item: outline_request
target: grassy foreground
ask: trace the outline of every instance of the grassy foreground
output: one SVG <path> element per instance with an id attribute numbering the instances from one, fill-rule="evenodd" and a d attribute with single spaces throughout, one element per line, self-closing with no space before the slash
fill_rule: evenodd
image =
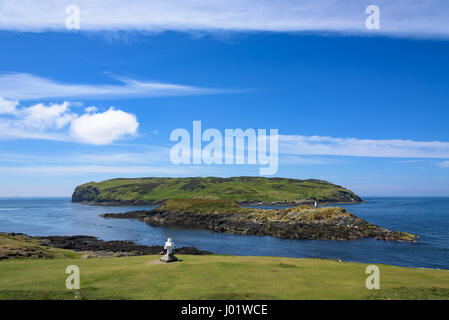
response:
<path id="1" fill-rule="evenodd" d="M 366 290 L 365 285 L 367 264 L 353 263 L 342 263 L 328 260 L 267 257 L 214 256 L 179 256 L 183 261 L 170 264 L 154 264 L 160 256 L 142 256 L 115 258 L 77 259 L 64 258 L 50 259 L 12 259 L 0 261 L 0 299 L 449 299 L 449 271 L 403 268 L 384 265 L 379 265 L 381 290 Z M 80 269 L 81 289 L 72 291 L 65 289 L 66 271 L 67 265 L 77 265 Z"/>

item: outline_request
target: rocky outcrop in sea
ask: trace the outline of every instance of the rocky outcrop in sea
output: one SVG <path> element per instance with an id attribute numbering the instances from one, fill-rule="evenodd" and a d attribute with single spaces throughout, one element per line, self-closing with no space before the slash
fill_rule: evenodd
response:
<path id="1" fill-rule="evenodd" d="M 415 241 L 416 236 L 404 232 L 392 231 L 371 224 L 365 220 L 347 212 L 342 208 L 323 208 L 301 207 L 278 210 L 266 210 L 245 208 L 237 209 L 233 207 L 234 212 L 226 214 L 226 209 L 219 213 L 207 212 L 198 212 L 198 210 L 184 210 L 168 209 L 162 206 L 156 209 L 147 211 L 137 211 L 115 214 L 102 214 L 104 218 L 137 219 L 153 226 L 176 226 L 188 228 L 206 229 L 216 232 L 226 232 L 240 234 L 271 236 L 279 238 L 298 239 L 343 240 L 357 240 L 363 238 L 374 238 L 379 240 L 396 241 L 405 241 L 410 242 Z"/>

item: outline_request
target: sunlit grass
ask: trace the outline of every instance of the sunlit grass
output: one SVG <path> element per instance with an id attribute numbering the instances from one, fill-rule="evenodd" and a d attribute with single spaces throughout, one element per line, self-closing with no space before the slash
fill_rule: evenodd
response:
<path id="1" fill-rule="evenodd" d="M 382 265 L 378 265 L 381 272 L 381 290 L 366 290 L 365 285 L 366 276 L 365 271 L 367 265 L 358 263 L 342 263 L 328 260 L 267 257 L 214 256 L 178 256 L 183 261 L 170 264 L 151 264 L 160 256 L 147 256 L 112 258 L 82 259 L 20 259 L 0 261 L 0 299 L 7 299 L 449 299 L 449 271 L 404 268 Z M 65 288 L 66 267 L 72 264 L 78 265 L 81 273 L 81 290 L 70 291 Z"/>

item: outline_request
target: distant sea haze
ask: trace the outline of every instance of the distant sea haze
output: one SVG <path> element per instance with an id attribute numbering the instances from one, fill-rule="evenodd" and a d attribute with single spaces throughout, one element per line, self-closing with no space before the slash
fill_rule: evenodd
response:
<path id="1" fill-rule="evenodd" d="M 323 258 L 370 263 L 379 263 L 410 267 L 416 267 L 449 269 L 449 204 L 449 198 L 395 198 L 365 197 L 366 203 L 341 205 L 351 212 L 369 222 L 391 230 L 405 231 L 420 236 L 416 243 L 391 242 L 372 239 L 364 239 L 356 241 L 339 241 L 279 239 L 271 237 L 250 236 L 219 233 L 203 230 L 188 230 L 180 228 L 152 227 L 140 221 L 117 219 L 104 219 L 98 215 L 105 213 L 116 213 L 142 209 L 152 209 L 154 206 L 124 207 L 95 206 L 70 202 L 70 198 L 16 198 L 0 199 L 0 231 L 23 233 L 34 236 L 63 235 L 91 235 L 106 240 L 129 240 L 148 245 L 162 245 L 168 237 L 173 238 L 177 246 L 193 246 L 199 249 L 221 254 Z"/>

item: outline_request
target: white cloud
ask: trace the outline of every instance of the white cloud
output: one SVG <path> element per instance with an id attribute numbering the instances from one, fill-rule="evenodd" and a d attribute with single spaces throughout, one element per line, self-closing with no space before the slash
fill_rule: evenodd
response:
<path id="1" fill-rule="evenodd" d="M 76 141 L 89 144 L 100 145 L 110 144 L 128 136 L 135 136 L 139 125 L 135 115 L 111 107 L 106 112 L 98 113 L 96 107 L 89 107 L 84 114 L 71 113 L 70 108 L 73 103 L 68 102 L 64 102 L 60 104 L 51 104 L 47 105 L 40 103 L 28 107 L 16 108 L 18 102 L 2 99 L 5 105 L 14 105 L 14 112 L 6 118 L 0 116 L 0 139 L 40 139 L 60 141 Z M 70 126 L 70 131 L 66 128 Z"/>
<path id="2" fill-rule="evenodd" d="M 365 29 L 365 8 L 371 4 L 379 5 L 381 12 L 381 29 L 375 32 L 390 35 L 421 36 L 449 36 L 448 19 L 449 5 L 445 0 L 403 0 L 399 1 L 377 0 L 373 3 L 359 0 L 304 0 L 300 1 L 290 0 L 222 0 L 218 1 L 196 0 L 127 0 L 49 0 L 45 1 L 25 0 L 3 0 L 0 4 L 0 29 L 6 30 L 25 31 L 66 30 L 65 21 L 67 17 L 64 10 L 68 4 L 77 4 L 80 9 L 80 31 L 130 30 L 157 32 L 168 30 L 183 31 L 262 31 L 329 31 L 373 34 L 372 30 Z"/>
<path id="3" fill-rule="evenodd" d="M 23 127 L 30 128 L 37 128 L 42 130 L 51 129 L 60 129 L 65 126 L 78 116 L 77 115 L 69 112 L 70 102 L 64 102 L 61 104 L 51 104 L 47 106 L 41 103 L 39 103 L 27 108 L 23 108 L 16 112 L 21 119 L 17 124 Z"/>
<path id="4" fill-rule="evenodd" d="M 19 102 L 17 101 L 5 100 L 4 98 L 0 97 L 0 114 L 14 114 L 16 111 L 16 106 L 17 106 Z"/>
<path id="5" fill-rule="evenodd" d="M 98 108 L 94 106 L 90 106 L 90 107 L 85 108 L 85 112 L 88 113 L 93 113 L 98 111 Z"/>
<path id="6" fill-rule="evenodd" d="M 14 105 L 14 111 L 9 113 L 7 118 L 0 117 L 0 138 L 42 139 L 55 140 L 67 140 L 55 130 L 61 129 L 78 116 L 76 114 L 69 112 L 70 102 L 65 102 L 58 104 L 53 104 L 45 105 L 40 103 L 27 107 L 17 108 L 19 102 L 2 99 L 5 105 Z"/>
<path id="7" fill-rule="evenodd" d="M 136 135 L 139 124 L 134 115 L 112 108 L 102 113 L 93 113 L 85 114 L 78 118 L 72 121 L 70 129 L 71 133 L 75 138 L 87 143 L 99 145 L 109 144 L 126 136 L 132 136 Z"/>
<path id="8" fill-rule="evenodd" d="M 12 73 L 8 74 L 0 74 L 0 97 L 11 99 L 23 100 L 53 98 L 87 98 L 91 99 L 104 98 L 111 99 L 127 97 L 177 96 L 188 95 L 211 94 L 225 91 L 197 87 L 137 80 L 121 77 L 114 77 L 121 83 L 116 85 L 94 84 L 89 85 L 81 84 L 64 83 L 41 77 L 30 74 L 20 73 Z"/>
<path id="9" fill-rule="evenodd" d="M 438 141 L 428 142 L 423 142 L 397 139 L 383 140 L 348 138 L 340 138 L 317 136 L 285 135 L 279 135 L 279 147 L 280 153 L 303 155 L 323 155 L 346 156 L 369 157 L 406 158 L 449 158 L 449 142 L 442 142 Z"/>

